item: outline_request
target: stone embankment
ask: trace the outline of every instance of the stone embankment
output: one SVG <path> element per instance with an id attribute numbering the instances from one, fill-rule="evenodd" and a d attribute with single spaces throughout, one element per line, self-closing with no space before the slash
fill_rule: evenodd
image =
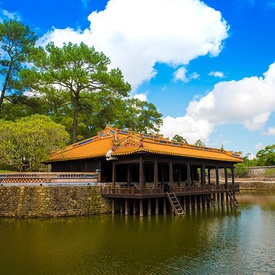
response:
<path id="1" fill-rule="evenodd" d="M 50 217 L 73 216 L 79 216 L 110 213 L 111 212 L 111 208 L 107 200 L 103 199 L 100 194 L 100 186 L 93 186 L 89 185 L 83 186 L 71 186 L 0 186 L 0 217 Z"/>
<path id="2" fill-rule="evenodd" d="M 240 188 L 240 190 L 252 190 L 271 191 L 275 191 L 275 178 L 236 178 L 235 181 L 236 184 L 239 184 Z"/>

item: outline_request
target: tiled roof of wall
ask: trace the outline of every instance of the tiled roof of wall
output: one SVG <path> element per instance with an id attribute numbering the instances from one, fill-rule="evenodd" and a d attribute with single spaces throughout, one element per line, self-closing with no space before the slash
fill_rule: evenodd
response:
<path id="1" fill-rule="evenodd" d="M 126 130 L 120 130 L 107 126 L 103 131 L 99 132 L 97 136 L 93 137 L 71 145 L 61 151 L 52 154 L 52 155 L 48 160 L 49 163 L 62 161 L 92 158 L 105 157 L 108 151 L 111 156 L 129 155 L 138 152 L 145 152 L 163 155 L 169 155 L 214 160 L 233 162 L 242 162 L 242 158 L 240 157 L 240 153 L 236 153 L 222 149 L 216 149 L 207 147 L 190 145 L 184 143 L 180 143 L 164 138 L 160 135 L 156 135 L 142 134 Z"/>

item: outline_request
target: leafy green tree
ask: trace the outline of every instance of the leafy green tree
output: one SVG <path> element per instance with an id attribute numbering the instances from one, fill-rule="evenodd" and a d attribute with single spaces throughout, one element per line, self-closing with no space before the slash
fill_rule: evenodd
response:
<path id="1" fill-rule="evenodd" d="M 182 143 L 186 143 L 187 144 L 188 143 L 186 138 L 184 138 L 181 136 L 177 134 L 172 138 L 172 139 L 178 142 Z"/>
<path id="2" fill-rule="evenodd" d="M 0 74 L 3 78 L 3 84 L 1 88 L 0 101 L 0 112 L 5 98 L 7 97 L 7 92 L 10 95 L 18 93 L 21 94 L 22 92 L 22 84 L 20 81 L 20 76 L 19 74 L 22 69 L 24 64 L 28 59 L 29 54 L 31 53 L 34 47 L 37 37 L 33 32 L 31 32 L 28 26 L 25 26 L 21 23 L 14 20 L 7 21 L 5 19 L 4 22 L 0 24 L 0 41 L 1 51 L 0 70 Z"/>
<path id="3" fill-rule="evenodd" d="M 258 151 L 256 155 L 258 162 L 260 166 L 268 166 L 275 165 L 275 144 L 267 146 L 263 149 Z"/>
<path id="4" fill-rule="evenodd" d="M 2 106 L 2 111 L 1 115 L 2 119 L 7 120 L 13 120 L 13 121 L 19 118 L 36 114 L 47 114 L 48 112 L 48 106 L 45 105 L 45 101 L 43 97 L 28 96 L 23 94 L 21 95 L 11 95 L 9 96 L 9 100 L 4 102 Z"/>
<path id="5" fill-rule="evenodd" d="M 37 171 L 41 165 L 41 161 L 46 160 L 52 151 L 60 149 L 64 147 L 69 138 L 68 133 L 64 130 L 64 126 L 55 123 L 47 117 L 42 115 L 35 115 L 27 117 L 14 121 L 0 121 L 0 165 L 7 165 L 13 169 L 20 171 Z"/>
<path id="6" fill-rule="evenodd" d="M 247 167 L 246 163 L 242 162 L 244 163 L 238 163 L 234 165 L 234 171 L 235 175 L 239 177 L 243 177 L 248 171 L 248 165 Z"/>
<path id="7" fill-rule="evenodd" d="M 156 108 L 152 103 L 148 103 L 147 101 L 143 101 L 136 98 L 129 98 L 131 99 L 124 100 L 120 102 L 120 108 L 118 108 L 118 117 L 114 123 L 114 126 L 119 128 L 128 129 L 138 132 L 145 133 L 155 132 L 155 133 L 159 132 L 159 128 L 162 123 L 162 114 L 159 113 Z"/>
<path id="8" fill-rule="evenodd" d="M 205 145 L 200 139 L 198 140 L 193 144 L 196 146 L 205 146 Z"/>
<path id="9" fill-rule="evenodd" d="M 35 90 L 42 92 L 47 93 L 55 88 L 68 94 L 70 98 L 70 103 L 73 110 L 73 132 L 72 136 L 73 142 L 77 141 L 79 114 L 81 107 L 82 97 L 90 93 L 97 93 L 102 95 L 101 99 L 105 98 L 105 102 L 113 101 L 127 96 L 131 88 L 129 84 L 124 81 L 121 71 L 117 69 L 108 70 L 108 66 L 110 62 L 109 58 L 102 53 L 97 52 L 94 47 L 89 47 L 83 43 L 79 45 L 70 43 L 64 44 L 62 48 L 57 47 L 53 43 L 49 43 L 45 48 L 40 48 L 34 57 L 33 61 L 35 66 L 32 71 L 26 70 L 22 74 L 25 79 L 25 83 L 27 83 Z M 96 102 L 100 104 L 104 102 Z"/>

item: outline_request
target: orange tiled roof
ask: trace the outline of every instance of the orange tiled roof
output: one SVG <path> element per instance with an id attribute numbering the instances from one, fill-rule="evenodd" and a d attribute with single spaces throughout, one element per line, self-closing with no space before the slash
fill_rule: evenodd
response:
<path id="1" fill-rule="evenodd" d="M 170 140 L 159 135 L 152 135 L 136 133 L 126 130 L 119 130 L 108 126 L 96 136 L 68 146 L 65 150 L 54 153 L 48 160 L 47 162 L 53 162 L 91 158 L 104 157 L 108 154 L 112 156 L 129 155 L 138 152 L 145 152 L 166 155 L 197 158 L 212 160 L 216 160 L 232 162 L 242 162 L 242 158 L 240 157 L 240 153 L 235 153 L 221 149 L 217 149 L 180 143 Z"/>

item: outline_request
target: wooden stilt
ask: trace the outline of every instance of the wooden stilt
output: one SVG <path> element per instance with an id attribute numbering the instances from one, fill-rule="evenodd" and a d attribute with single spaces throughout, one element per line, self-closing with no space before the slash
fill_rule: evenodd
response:
<path id="1" fill-rule="evenodd" d="M 148 216 L 152 215 L 151 214 L 151 199 L 148 199 Z"/>
<path id="2" fill-rule="evenodd" d="M 193 197 L 189 196 L 189 207 L 187 208 L 192 209 L 192 198 Z"/>
<path id="3" fill-rule="evenodd" d="M 136 215 L 136 200 L 133 200 L 133 214 Z"/>
<path id="4" fill-rule="evenodd" d="M 123 214 L 123 201 L 121 199 L 120 204 L 120 214 Z"/>
<path id="5" fill-rule="evenodd" d="M 115 199 L 112 199 L 112 214 L 115 214 Z"/>
<path id="6" fill-rule="evenodd" d="M 140 209 L 139 214 L 141 218 L 143 215 L 143 201 L 141 198 L 139 202 L 140 202 L 139 205 L 140 203 L 139 208 L 140 208 L 139 211 Z"/>
<path id="7" fill-rule="evenodd" d="M 166 214 L 167 213 L 167 209 L 166 206 L 167 208 L 166 203 L 166 198 L 163 198 L 163 214 Z"/>
<path id="8" fill-rule="evenodd" d="M 128 215 L 128 199 L 125 199 L 125 215 Z"/>
<path id="9" fill-rule="evenodd" d="M 155 200 L 155 214 L 158 215 L 159 213 L 159 202 L 157 197 Z"/>
<path id="10" fill-rule="evenodd" d="M 183 197 L 181 197 L 181 205 L 184 212 L 186 211 L 185 198 Z"/>
<path id="11" fill-rule="evenodd" d="M 202 209 L 202 198 L 200 194 L 198 197 L 199 208 Z"/>

